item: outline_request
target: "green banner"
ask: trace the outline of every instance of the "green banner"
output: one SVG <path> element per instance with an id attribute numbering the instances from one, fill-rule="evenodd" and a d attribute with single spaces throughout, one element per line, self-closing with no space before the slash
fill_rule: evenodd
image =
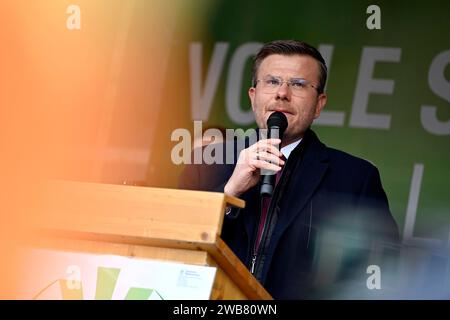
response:
<path id="1" fill-rule="evenodd" d="M 449 235 L 450 194 L 448 185 L 450 178 L 450 75 L 450 1 L 411 2 L 407 1 L 378 1 L 374 7 L 372 1 L 271 1 L 245 2 L 234 0 L 229 1 L 194 1 L 183 22 L 179 24 L 174 37 L 185 33 L 184 29 L 189 27 L 190 33 L 186 40 L 175 43 L 172 53 L 169 73 L 178 75 L 167 80 L 167 94 L 176 87 L 179 94 L 168 99 L 181 110 L 179 116 L 188 117 L 183 126 L 193 129 L 193 120 L 202 120 L 204 126 L 247 129 L 255 126 L 247 91 L 250 86 L 251 60 L 263 42 L 279 39 L 295 39 L 305 41 L 317 47 L 322 53 L 328 65 L 329 75 L 327 87 L 328 101 L 323 113 L 312 127 L 325 144 L 371 161 L 378 167 L 394 215 L 405 238 L 412 239 L 427 238 L 447 242 Z M 170 124 L 168 133 L 180 125 L 180 121 L 168 121 L 174 112 L 162 112 L 161 118 Z M 190 84 L 181 89 L 179 83 Z"/>

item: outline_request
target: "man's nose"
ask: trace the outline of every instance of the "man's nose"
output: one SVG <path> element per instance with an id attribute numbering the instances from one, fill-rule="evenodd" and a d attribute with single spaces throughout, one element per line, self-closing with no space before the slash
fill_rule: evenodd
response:
<path id="1" fill-rule="evenodd" d="M 290 98 L 290 88 L 286 82 L 284 82 L 278 87 L 277 94 L 277 99 L 284 99 L 289 100 Z"/>

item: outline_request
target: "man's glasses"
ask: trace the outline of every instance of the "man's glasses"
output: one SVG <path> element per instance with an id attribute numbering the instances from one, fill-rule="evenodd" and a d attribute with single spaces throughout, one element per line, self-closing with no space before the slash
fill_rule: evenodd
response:
<path id="1" fill-rule="evenodd" d="M 308 80 L 301 78 L 292 78 L 286 81 L 279 77 L 271 76 L 267 76 L 257 80 L 257 84 L 260 81 L 261 85 L 262 92 L 267 93 L 274 93 L 278 91 L 281 86 L 285 83 L 289 86 L 293 95 L 298 96 L 304 96 L 307 92 L 308 87 L 312 87 L 318 91 L 318 87 L 311 84 Z"/>

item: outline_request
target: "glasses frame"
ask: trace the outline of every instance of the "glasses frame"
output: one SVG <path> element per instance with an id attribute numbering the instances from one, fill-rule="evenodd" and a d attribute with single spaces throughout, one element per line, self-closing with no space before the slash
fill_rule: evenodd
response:
<path id="1" fill-rule="evenodd" d="M 266 79 L 258 79 L 256 80 L 256 84 L 259 82 L 263 82 L 271 79 L 279 81 L 278 87 L 274 87 L 274 91 L 272 92 L 266 92 L 269 93 L 274 93 L 282 87 L 285 82 L 287 86 L 288 86 L 292 94 L 297 96 L 295 93 L 296 91 L 292 89 L 293 80 L 302 80 L 302 81 L 306 87 L 311 87 L 315 89 L 320 94 L 318 86 L 312 84 L 309 80 L 302 78 L 292 78 L 288 80 L 284 80 L 283 78 L 269 75 L 270 76 L 266 76 Z"/>

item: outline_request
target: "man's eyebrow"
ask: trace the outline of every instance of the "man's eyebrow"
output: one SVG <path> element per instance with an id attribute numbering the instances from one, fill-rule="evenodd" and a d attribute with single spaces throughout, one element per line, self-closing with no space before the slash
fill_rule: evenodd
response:
<path id="1" fill-rule="evenodd" d="M 295 77 L 291 77 L 288 79 L 293 80 L 291 79 L 298 80 L 308 80 L 302 76 L 293 76 Z M 266 74 L 265 77 L 281 78 L 282 78 L 281 76 L 277 75 L 270 74 Z"/>

